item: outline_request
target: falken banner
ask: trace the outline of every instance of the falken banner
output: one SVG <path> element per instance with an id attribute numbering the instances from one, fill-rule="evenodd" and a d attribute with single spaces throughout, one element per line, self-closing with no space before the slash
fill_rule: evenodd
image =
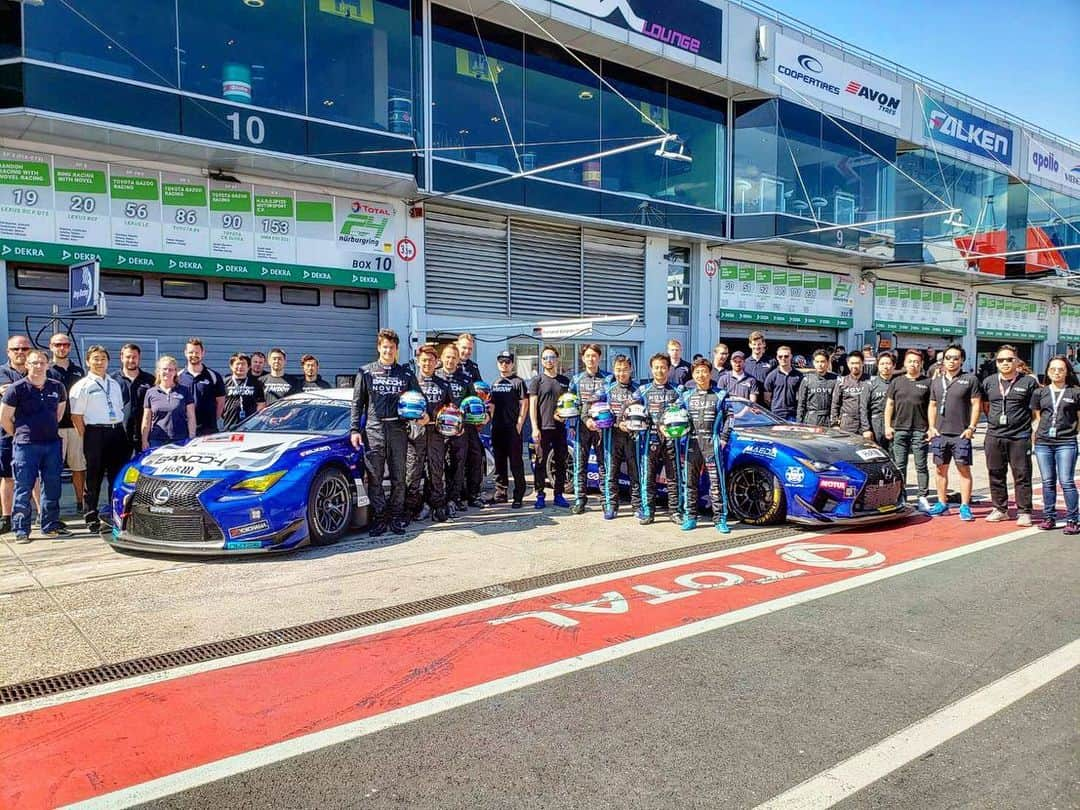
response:
<path id="1" fill-rule="evenodd" d="M 922 103 L 925 135 L 936 143 L 954 147 L 982 158 L 994 160 L 1008 166 L 1012 164 L 1014 131 L 951 105 L 923 95 Z"/>
<path id="2" fill-rule="evenodd" d="M 558 4 L 639 34 L 677 49 L 718 63 L 722 63 L 722 9 L 705 2 L 658 0 L 553 0 Z"/>
<path id="3" fill-rule="evenodd" d="M 1032 179 L 1037 178 L 1048 180 L 1080 192 L 1080 156 L 1055 146 L 1050 146 L 1029 136 L 1028 141 L 1028 169 Z"/>
<path id="4" fill-rule="evenodd" d="M 836 106 L 855 114 L 898 128 L 901 122 L 902 89 L 899 84 L 832 56 L 798 41 L 777 33 L 775 44 L 775 79 L 779 85 L 792 87 L 807 97 Z"/>

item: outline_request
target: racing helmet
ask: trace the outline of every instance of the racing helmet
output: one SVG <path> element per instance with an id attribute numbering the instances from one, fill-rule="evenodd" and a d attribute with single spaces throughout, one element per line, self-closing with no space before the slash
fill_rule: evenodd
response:
<path id="1" fill-rule="evenodd" d="M 480 425 L 484 424 L 486 417 L 486 408 L 483 402 L 479 397 L 473 396 L 466 396 L 461 403 L 461 410 L 464 415 L 464 423 L 475 425 Z"/>
<path id="2" fill-rule="evenodd" d="M 639 432 L 647 430 L 649 426 L 649 422 L 648 413 L 645 405 L 636 402 L 627 405 L 623 413 L 623 424 L 627 430 L 634 432 Z"/>
<path id="3" fill-rule="evenodd" d="M 557 414 L 564 419 L 576 418 L 580 416 L 580 399 L 576 394 L 569 392 L 565 392 L 557 399 Z"/>
<path id="4" fill-rule="evenodd" d="M 612 427 L 614 423 L 614 415 L 610 405 L 606 400 L 597 400 L 589 407 L 589 414 L 593 421 L 596 429 L 606 429 Z"/>
<path id="5" fill-rule="evenodd" d="M 492 391 L 490 384 L 482 380 L 477 380 L 473 383 L 473 387 L 475 394 L 482 402 L 487 403 L 490 399 Z"/>
<path id="6" fill-rule="evenodd" d="M 464 427 L 464 415 L 459 407 L 452 405 L 446 405 L 440 409 L 437 415 L 436 420 L 437 429 L 440 434 L 447 437 L 454 437 L 459 436 L 463 433 Z"/>
<path id="7" fill-rule="evenodd" d="M 405 391 L 400 396 L 397 407 L 398 415 L 401 419 L 416 420 L 422 418 L 426 410 L 427 401 L 422 393 L 415 391 Z"/>
<path id="8" fill-rule="evenodd" d="M 671 404 L 664 412 L 662 418 L 661 432 L 668 438 L 673 439 L 677 439 L 683 437 L 689 431 L 689 416 L 686 409 L 676 404 Z"/>

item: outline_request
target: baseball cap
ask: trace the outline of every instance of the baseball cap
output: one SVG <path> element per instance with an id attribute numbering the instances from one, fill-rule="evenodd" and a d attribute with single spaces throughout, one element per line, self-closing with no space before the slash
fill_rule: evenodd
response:
<path id="1" fill-rule="evenodd" d="M 513 362 L 515 358 L 514 353 L 504 350 L 497 355 L 497 361 L 501 361 L 505 360 Z"/>
<path id="2" fill-rule="evenodd" d="M 736 351 L 731 355 L 731 359 L 745 359 L 745 353 L 741 351 Z"/>

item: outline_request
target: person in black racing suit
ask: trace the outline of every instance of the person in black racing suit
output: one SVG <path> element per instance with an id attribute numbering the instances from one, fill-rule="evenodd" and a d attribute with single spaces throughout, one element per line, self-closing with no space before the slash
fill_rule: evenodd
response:
<path id="1" fill-rule="evenodd" d="M 378 360 L 359 368 L 355 381 L 351 414 L 351 442 L 355 449 L 363 448 L 367 487 L 372 509 L 369 534 L 374 537 L 382 535 L 388 528 L 395 534 L 404 534 L 407 526 L 405 515 L 405 486 L 408 438 L 407 423 L 398 416 L 398 401 L 405 390 L 421 391 L 416 378 L 408 369 L 397 362 L 400 340 L 393 329 L 381 329 L 377 336 Z M 388 501 L 382 485 L 384 471 L 388 466 L 391 481 L 390 496 Z M 419 424 L 427 424 L 426 413 Z"/>
<path id="2" fill-rule="evenodd" d="M 834 389 L 831 408 L 831 424 L 839 426 L 842 430 L 871 439 L 873 435 L 870 426 L 868 405 L 870 389 L 870 381 L 863 378 L 863 358 L 861 352 L 850 352 L 847 359 L 848 375 L 838 380 Z"/>
<path id="3" fill-rule="evenodd" d="M 665 437 L 659 430 L 665 409 L 678 400 L 679 395 L 676 389 L 667 382 L 670 368 L 670 360 L 666 354 L 656 353 L 650 359 L 651 381 L 640 386 L 635 395 L 635 400 L 645 405 L 649 414 L 651 426 L 639 439 L 643 444 L 640 465 L 642 506 L 638 521 L 643 525 L 654 523 L 657 494 L 656 476 L 661 466 L 665 474 L 669 515 L 672 521 L 681 523 L 679 512 L 679 494 L 676 487 L 675 450 L 673 442 Z"/>
<path id="4" fill-rule="evenodd" d="M 692 384 L 681 394 L 681 402 L 688 412 L 690 427 L 683 480 L 685 509 L 681 529 L 687 531 L 696 528 L 698 512 L 698 486 L 703 469 L 707 471 L 714 523 L 718 531 L 728 534 L 727 515 L 727 498 L 723 449 L 730 433 L 730 416 L 728 395 L 725 390 L 714 387 L 711 381 L 712 364 L 707 360 L 702 359 L 692 363 Z"/>
<path id="5" fill-rule="evenodd" d="M 826 427 L 830 426 L 833 391 L 837 382 L 837 376 L 830 371 L 830 355 L 824 349 L 818 349 L 813 356 L 814 371 L 805 373 L 798 391 L 796 421 L 802 424 Z"/>
<path id="6" fill-rule="evenodd" d="M 417 350 L 417 382 L 427 401 L 428 422 L 422 426 L 415 423 L 410 424 L 407 457 L 406 482 L 406 513 L 411 520 L 418 520 L 421 515 L 426 494 L 432 522 L 443 522 L 447 519 L 445 475 L 446 443 L 435 422 L 439 409 L 453 401 L 450 385 L 434 373 L 438 361 L 435 347 L 426 343 Z"/>
<path id="7" fill-rule="evenodd" d="M 451 514 L 466 510 L 468 506 L 466 496 L 466 461 L 469 441 L 465 429 L 460 436 L 445 437 L 447 456 L 445 479 L 447 491 L 447 504 Z M 450 343 L 443 348 L 441 356 L 441 367 L 434 373 L 449 385 L 453 405 L 460 407 L 462 399 L 475 394 L 470 377 L 460 366 L 460 355 L 456 344 Z"/>
<path id="8" fill-rule="evenodd" d="M 571 508 L 572 514 L 582 514 L 585 510 L 587 499 L 587 464 L 590 450 L 595 450 L 601 490 L 604 482 L 605 471 L 601 435 L 588 416 L 589 406 L 601 396 L 611 380 L 611 376 L 599 368 L 603 349 L 597 344 L 587 344 L 582 348 L 580 356 L 585 370 L 572 377 L 568 391 L 579 396 L 581 413 L 578 424 L 573 456 L 574 501 Z"/>
<path id="9" fill-rule="evenodd" d="M 638 514 L 641 509 L 641 492 L 637 442 L 636 435 L 623 427 L 623 417 L 626 406 L 635 401 L 636 391 L 631 382 L 632 365 L 628 356 L 619 354 L 613 361 L 613 370 L 615 378 L 606 388 L 606 395 L 615 419 L 613 427 L 606 430 L 607 451 L 605 461 L 606 476 L 603 482 L 604 504 L 604 519 L 612 519 L 617 515 L 619 504 L 619 471 L 625 461 L 630 482 L 631 508 Z"/>
<path id="10" fill-rule="evenodd" d="M 465 501 L 459 504 L 459 508 L 465 507 L 482 508 L 486 505 L 481 498 L 481 492 L 484 475 L 485 454 L 480 435 L 480 427 L 466 423 L 464 431 L 466 440 L 465 481 Z M 456 345 L 459 351 L 460 371 L 467 377 L 470 385 L 483 380 L 478 364 L 471 359 L 475 346 L 475 337 L 469 333 L 463 333 L 457 338 Z"/>

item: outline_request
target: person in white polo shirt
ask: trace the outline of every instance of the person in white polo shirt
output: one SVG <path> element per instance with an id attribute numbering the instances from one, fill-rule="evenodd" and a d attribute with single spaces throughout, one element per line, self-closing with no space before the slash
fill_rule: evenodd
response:
<path id="1" fill-rule="evenodd" d="M 83 507 L 87 528 L 91 531 L 99 531 L 101 526 L 98 504 L 103 478 L 106 486 L 106 503 L 110 502 L 113 482 L 130 456 L 130 446 L 124 426 L 123 393 L 119 383 L 107 374 L 109 354 L 102 345 L 89 346 L 86 357 L 89 373 L 75 384 L 69 393 L 74 427 L 82 435 L 84 452 L 87 464 L 85 493 Z"/>

